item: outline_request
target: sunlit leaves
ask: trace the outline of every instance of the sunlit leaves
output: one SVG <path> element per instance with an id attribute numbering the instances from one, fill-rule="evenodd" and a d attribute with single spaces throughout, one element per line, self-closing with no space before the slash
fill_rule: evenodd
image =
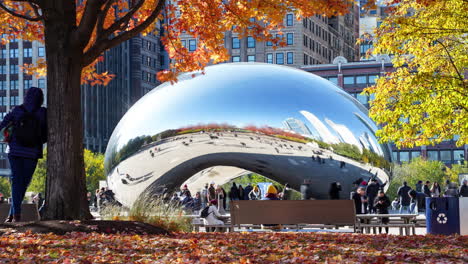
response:
<path id="1" fill-rule="evenodd" d="M 465 76 L 468 65 L 468 21 L 466 1 L 458 0 L 422 1 L 402 0 L 392 7 L 389 15 L 377 30 L 374 54 L 394 54 L 393 63 L 397 70 L 379 79 L 374 87 L 367 89 L 368 93 L 375 93 L 375 99 L 371 104 L 370 116 L 384 127 L 377 133 L 383 141 L 394 141 L 397 146 L 403 146 L 426 145 L 438 143 L 445 139 L 452 139 L 455 135 L 459 135 L 458 145 L 468 144 L 468 83 Z M 409 122 L 401 122 L 400 116 L 408 118 Z"/>
<path id="2" fill-rule="evenodd" d="M 48 234 L 8 234 L 0 236 L 0 262 L 13 263 L 154 263 L 344 263 L 463 263 L 467 261 L 468 238 L 464 236 L 410 236 L 402 238 L 400 236 L 316 233 L 238 233 L 180 233 L 173 236 L 125 235 L 71 233 L 63 236 Z"/>

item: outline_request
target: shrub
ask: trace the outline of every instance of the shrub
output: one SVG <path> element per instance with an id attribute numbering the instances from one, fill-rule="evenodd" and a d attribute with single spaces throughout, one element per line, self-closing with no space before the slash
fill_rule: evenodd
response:
<path id="1" fill-rule="evenodd" d="M 101 211 L 102 218 L 106 220 L 123 220 L 145 222 L 172 232 L 185 231 L 191 231 L 191 219 L 184 216 L 184 211 L 182 206 L 169 202 L 164 201 L 162 198 L 156 198 L 148 196 L 144 196 L 137 200 L 129 210 L 122 207 L 114 206 L 108 206 Z"/>

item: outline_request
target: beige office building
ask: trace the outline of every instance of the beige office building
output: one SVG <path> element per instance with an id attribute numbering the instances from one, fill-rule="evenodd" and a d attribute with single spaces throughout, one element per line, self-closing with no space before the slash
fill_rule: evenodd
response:
<path id="1" fill-rule="evenodd" d="M 274 48 L 272 42 L 258 42 L 252 37 L 240 39 L 237 34 L 230 31 L 225 33 L 225 45 L 231 56 L 230 62 L 261 62 L 279 64 L 295 67 L 314 64 L 324 64 L 331 63 L 336 56 L 344 56 L 349 61 L 355 61 L 359 60 L 359 51 L 356 45 L 356 40 L 359 35 L 359 11 L 356 5 L 352 11 L 344 16 L 329 18 L 321 16 L 316 16 L 302 19 L 302 21 L 296 20 L 294 14 L 287 14 L 284 20 L 284 27 L 282 36 L 276 32 L 271 32 L 278 38 L 282 38 L 288 46 Z M 192 52 L 197 48 L 197 40 L 189 35 L 182 35 L 182 44 Z"/>

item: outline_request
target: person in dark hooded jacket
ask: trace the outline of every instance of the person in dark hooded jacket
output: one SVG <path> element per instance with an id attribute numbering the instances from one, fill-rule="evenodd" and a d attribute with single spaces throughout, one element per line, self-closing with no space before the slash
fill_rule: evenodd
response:
<path id="1" fill-rule="evenodd" d="M 27 188 L 30 183 L 33 174 L 36 168 L 38 160 L 43 157 L 43 145 L 47 140 L 47 108 L 41 107 L 44 101 L 44 96 L 41 88 L 31 87 L 27 92 L 26 96 L 22 105 L 14 108 L 6 115 L 0 124 L 0 130 L 13 125 L 13 131 L 8 141 L 9 149 L 8 157 L 12 173 L 11 177 L 12 203 L 6 222 L 17 222 L 21 221 L 21 205 Z M 31 138 L 38 139 L 33 141 L 35 145 L 24 146 L 24 143 L 15 134 L 15 130 L 27 114 L 32 114 L 32 118 L 39 124 L 37 131 L 31 131 Z"/>

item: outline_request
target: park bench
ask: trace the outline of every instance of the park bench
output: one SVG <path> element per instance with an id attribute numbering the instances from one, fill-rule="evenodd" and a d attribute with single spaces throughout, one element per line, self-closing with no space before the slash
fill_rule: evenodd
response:
<path id="1" fill-rule="evenodd" d="M 275 200 L 261 201 L 242 200 L 238 201 L 232 201 L 230 210 L 231 214 L 231 226 L 240 228 L 252 225 L 274 225 L 274 224 L 286 226 L 307 226 L 312 225 L 315 227 L 329 227 L 352 226 L 354 231 L 356 230 L 356 217 L 354 204 L 352 200 Z"/>
<path id="2" fill-rule="evenodd" d="M 21 206 L 21 213 L 22 211 L 21 217 L 21 221 L 24 222 L 29 222 L 38 221 L 40 220 L 40 216 L 38 210 L 37 205 L 33 203 L 23 203 Z M 6 203 L 0 203 L 0 220 L 3 220 L 2 221 L 8 217 L 10 208 L 10 204 Z"/>
<path id="3" fill-rule="evenodd" d="M 360 214 L 356 216 L 357 220 L 357 227 L 358 232 L 364 233 L 364 231 L 370 233 L 372 227 L 373 233 L 377 233 L 377 228 L 379 227 L 383 228 L 386 227 L 395 227 L 399 228 L 399 234 L 401 235 L 405 234 L 410 236 L 411 232 L 414 234 L 416 233 L 415 229 L 417 225 L 415 220 L 417 215 L 415 214 Z M 389 218 L 389 224 L 382 224 L 380 218 Z"/>

